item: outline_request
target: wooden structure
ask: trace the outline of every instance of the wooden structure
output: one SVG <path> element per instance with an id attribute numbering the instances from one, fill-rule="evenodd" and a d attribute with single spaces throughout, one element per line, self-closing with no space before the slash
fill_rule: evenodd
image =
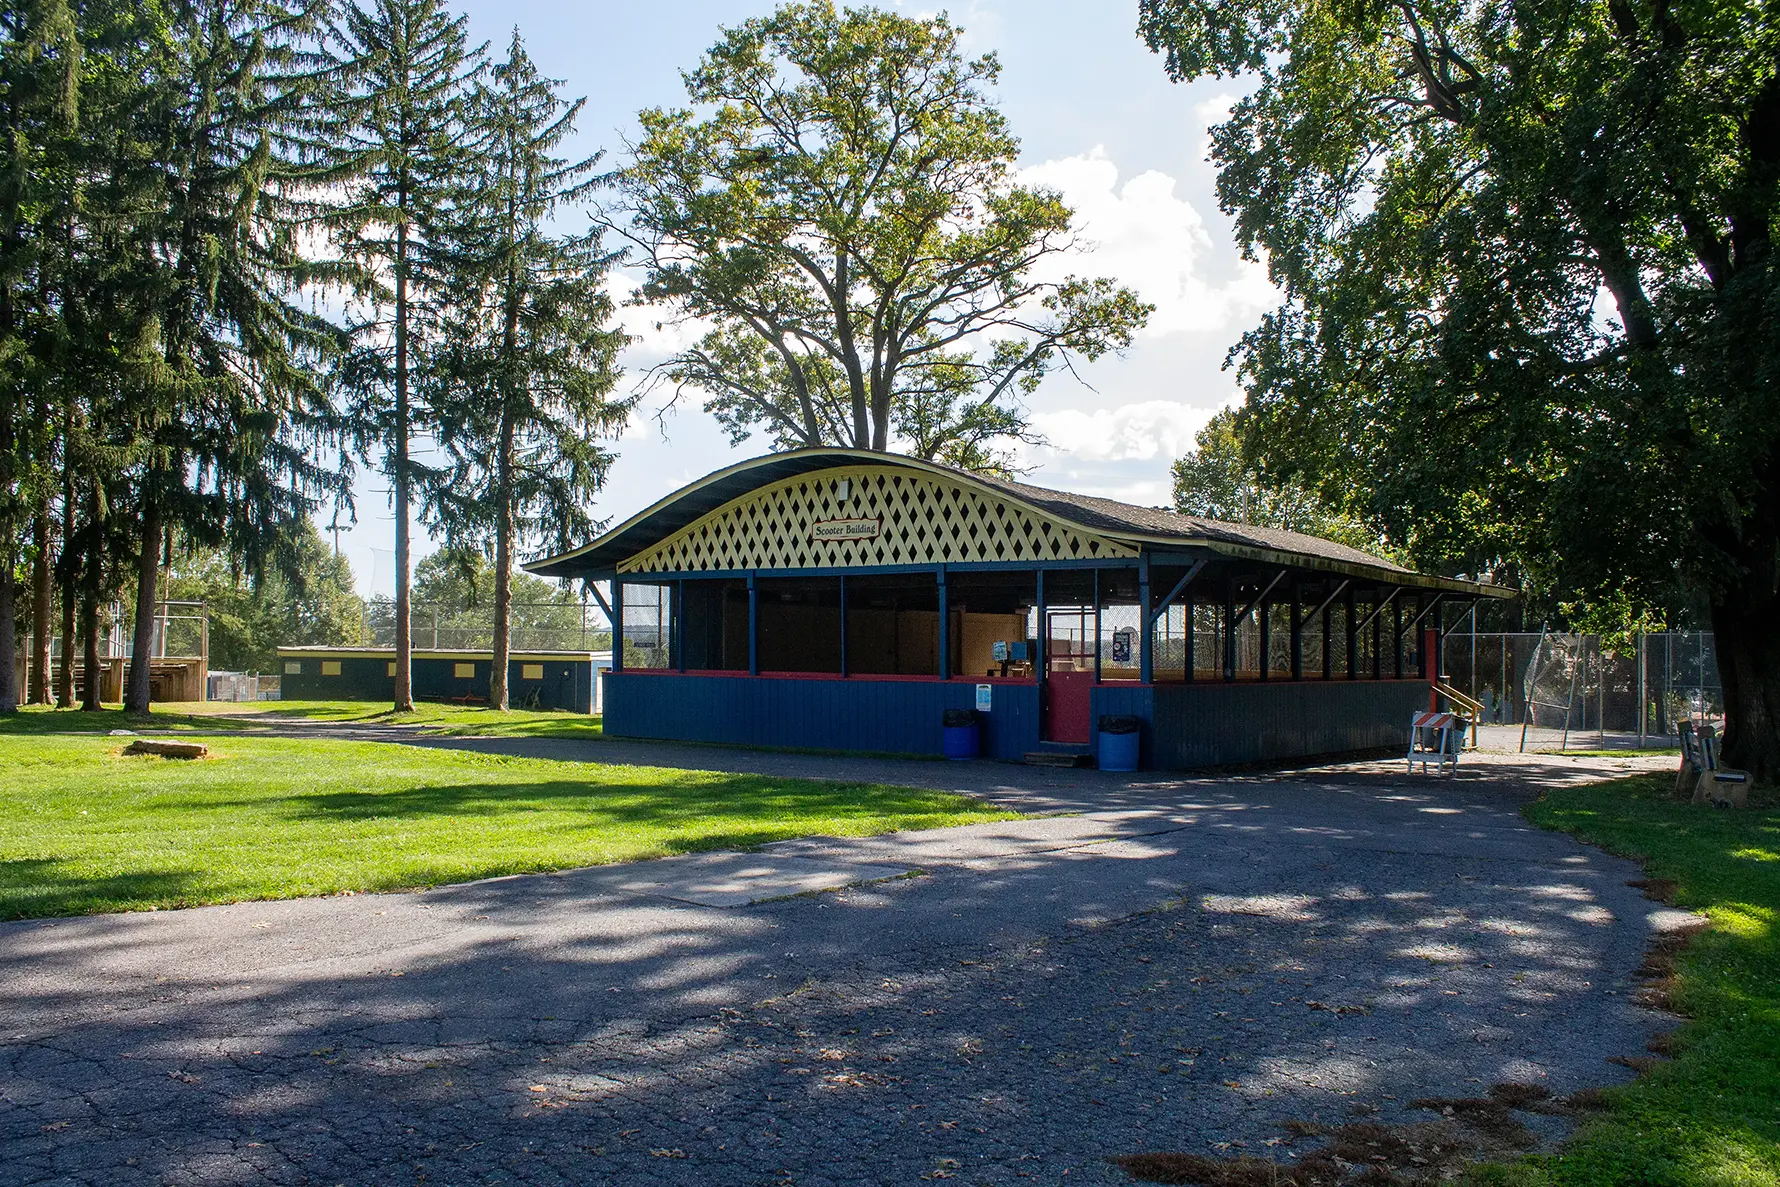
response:
<path id="1" fill-rule="evenodd" d="M 1131 715 L 1145 722 L 1140 750 L 1146 764 L 1177 769 L 1401 745 L 1409 713 L 1429 706 L 1436 640 L 1448 608 L 1514 591 L 1414 572 L 1347 546 L 1290 532 L 1232 524 L 989 478 L 901 456 L 817 448 L 746 460 L 676 492 L 583 547 L 527 565 L 537 576 L 610 581 L 609 612 L 623 641 L 605 678 L 606 732 L 616 735 L 781 746 L 941 754 L 943 711 L 988 705 L 981 718 L 984 753 L 1014 759 L 1045 747 L 1086 750 L 1100 715 Z"/>
<path id="2" fill-rule="evenodd" d="M 165 601 L 155 604 L 150 650 L 150 702 L 200 702 L 207 699 L 209 649 L 207 604 L 200 601 Z M 103 703 L 121 703 L 131 666 L 130 639 L 123 632 L 124 616 L 121 607 L 114 607 L 109 616 L 113 625 L 100 641 L 99 699 Z M 63 640 L 54 666 L 69 665 L 75 690 L 86 687 L 85 660 Z M 28 644 L 20 647 L 17 662 L 18 689 L 26 689 L 26 661 L 33 650 Z M 53 685 L 53 673 L 46 677 L 46 684 Z"/>
<path id="3" fill-rule="evenodd" d="M 279 647 L 280 697 L 285 700 L 390 700 L 394 694 L 394 648 Z M 514 651 L 509 656 L 509 702 L 512 707 L 591 713 L 598 711 L 597 673 L 610 663 L 607 653 L 548 651 Z M 493 659 L 491 650 L 416 649 L 412 654 L 412 686 L 416 700 L 487 704 Z"/>

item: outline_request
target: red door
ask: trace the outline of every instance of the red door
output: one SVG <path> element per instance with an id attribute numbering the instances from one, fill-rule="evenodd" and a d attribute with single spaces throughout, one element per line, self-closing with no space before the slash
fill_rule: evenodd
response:
<path id="1" fill-rule="evenodd" d="M 1090 737 L 1091 696 L 1093 687 L 1093 673 L 1089 671 L 1054 671 L 1047 674 L 1044 697 L 1043 736 L 1047 741 L 1087 745 Z"/>
<path id="2" fill-rule="evenodd" d="M 1072 607 L 1065 609 L 1052 609 L 1047 612 L 1045 664 L 1046 668 L 1042 718 L 1042 738 L 1047 741 L 1084 745 L 1090 741 L 1091 696 L 1094 683 L 1093 660 L 1094 619 L 1091 609 Z"/>

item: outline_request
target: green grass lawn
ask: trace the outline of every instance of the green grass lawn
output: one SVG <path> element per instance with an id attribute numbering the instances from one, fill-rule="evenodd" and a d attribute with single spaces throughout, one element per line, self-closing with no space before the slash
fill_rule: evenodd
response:
<path id="1" fill-rule="evenodd" d="M 565 711 L 507 710 L 419 701 L 411 713 L 395 713 L 386 702 L 344 701 L 293 701 L 203 705 L 202 714 L 266 719 L 270 721 L 298 719 L 348 724 L 420 726 L 425 733 L 438 735 L 513 736 L 600 738 L 602 717 Z"/>
<path id="2" fill-rule="evenodd" d="M 1773 793 L 1753 795 L 1749 811 L 1715 811 L 1669 800 L 1672 774 L 1642 776 L 1552 792 L 1527 809 L 1531 820 L 1643 861 L 1649 877 L 1675 883 L 1674 903 L 1710 917 L 1711 928 L 1696 935 L 1681 956 L 1671 1001 L 1689 1020 L 1675 1037 L 1673 1061 L 1664 1061 L 1632 1083 L 1609 1091 L 1610 1110 L 1582 1128 L 1561 1154 L 1538 1162 L 1540 1178 L 1569 1187 L 1636 1185 L 1692 1187 L 1767 1187 L 1780 1182 L 1780 856 L 1780 803 Z"/>
<path id="3" fill-rule="evenodd" d="M 197 734 L 211 744 L 211 759 L 192 761 L 120 756 L 125 739 L 14 730 L 0 735 L 0 919 L 126 910 L 411 887 L 721 848 L 745 847 L 805 835 L 862 835 L 1011 818 L 967 797 L 905 788 L 517 758 L 380 743 L 275 738 L 241 733 Z"/>
<path id="4" fill-rule="evenodd" d="M 114 729 L 249 731 L 286 722 L 316 721 L 339 724 L 414 725 L 426 733 L 444 736 L 517 736 L 600 738 L 601 717 L 563 711 L 512 710 L 504 712 L 487 708 L 420 702 L 412 713 L 394 713 L 387 702 L 331 701 L 170 703 L 154 705 L 147 721 L 112 706 L 94 714 L 29 706 L 8 717 L 0 717 L 0 735 L 25 734 L 104 732 Z"/>

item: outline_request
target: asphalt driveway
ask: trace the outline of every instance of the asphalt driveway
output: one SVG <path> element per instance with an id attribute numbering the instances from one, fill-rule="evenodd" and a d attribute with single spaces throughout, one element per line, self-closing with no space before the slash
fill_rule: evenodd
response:
<path id="1" fill-rule="evenodd" d="M 1018 768 L 518 739 L 435 743 L 528 753 L 902 782 L 967 790 L 1025 808 L 1073 815 L 515 878 L 412 894 L 358 896 L 0 925 L 0 1183 L 693 1183 L 1124 1182 L 1106 1157 L 1149 1148 L 1267 1152 L 1287 1119 L 1339 1120 L 1375 1106 L 1388 1121 L 1415 1095 L 1474 1095 L 1496 1081 L 1537 1081 L 1560 1092 L 1629 1075 L 1606 1058 L 1637 1053 L 1668 1021 L 1631 1001 L 1632 976 L 1652 930 L 1675 920 L 1625 884 L 1636 867 L 1525 824 L 1517 807 L 1546 784 L 1618 774 L 1640 760 L 1477 759 L 1450 782 L 1405 777 L 1399 764 L 1357 764 L 1269 777 L 1172 780 Z"/>

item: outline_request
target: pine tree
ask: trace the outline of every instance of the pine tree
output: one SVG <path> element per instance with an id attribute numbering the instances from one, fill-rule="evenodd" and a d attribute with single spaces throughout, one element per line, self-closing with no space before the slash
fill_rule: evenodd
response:
<path id="1" fill-rule="evenodd" d="M 356 295 L 360 304 L 350 324 L 356 342 L 339 374 L 363 448 L 380 450 L 383 471 L 391 480 L 396 532 L 395 709 L 412 710 L 411 522 L 417 485 L 422 495 L 431 487 L 431 472 L 413 459 L 415 375 L 437 341 L 438 296 L 443 284 L 433 233 L 445 210 L 465 200 L 469 189 L 464 105 L 482 65 L 482 50 L 468 48 L 465 17 L 450 17 L 439 0 L 356 0 L 346 7 L 331 36 L 342 92 L 332 100 L 328 131 L 343 198 L 327 216 L 343 261 L 358 268 Z"/>
<path id="2" fill-rule="evenodd" d="M 49 312 L 45 299 L 50 286 L 43 267 L 42 233 L 47 209 L 47 176 L 54 164 L 46 148 L 52 139 L 63 137 L 75 117 L 80 53 L 74 19 L 65 0 L 27 0 L 0 9 L 0 714 L 16 710 L 21 691 L 16 684 L 16 574 L 24 525 L 36 523 L 52 480 L 47 453 L 49 438 L 41 429 L 40 393 L 44 388 L 43 347 Z"/>
<path id="3" fill-rule="evenodd" d="M 429 390 L 451 464 L 451 480 L 442 487 L 438 510 L 450 544 L 492 549 L 494 561 L 494 626 L 490 705 L 507 709 L 514 555 L 521 542 L 544 542 L 562 549 L 594 527 L 585 507 L 602 485 L 613 455 L 599 443 L 623 429 L 633 402 L 611 399 L 624 333 L 607 326 L 613 309 L 602 282 L 613 258 L 601 250 L 597 231 L 578 236 L 553 233 L 551 219 L 592 189 L 597 156 L 573 161 L 557 155 L 584 101 L 566 102 L 556 92 L 561 83 L 540 76 L 515 30 L 506 60 L 493 68 L 491 81 L 477 91 L 473 116 L 482 163 L 475 201 L 457 210 L 442 243 L 453 269 L 448 348 L 429 375 Z"/>
<path id="4" fill-rule="evenodd" d="M 202 543 L 228 541 L 250 570 L 266 564 L 265 542 L 311 510 L 313 494 L 338 485 L 338 478 L 310 457 L 329 433 L 329 408 L 315 375 L 336 342 L 334 327 L 296 302 L 309 271 L 300 252 L 292 193 L 303 173 L 283 149 L 286 130 L 295 127 L 313 64 L 305 45 L 317 31 L 321 0 L 290 6 L 271 0 L 185 0 L 169 7 L 166 35 L 146 45 L 147 86 L 127 125 L 147 154 L 134 160 L 126 147 L 127 187 L 155 198 L 124 230 L 127 325 L 135 340 L 127 350 L 128 402 L 139 440 L 134 510 L 137 525 L 135 621 L 126 709 L 147 713 L 153 621 L 162 556 L 174 526 Z"/>

